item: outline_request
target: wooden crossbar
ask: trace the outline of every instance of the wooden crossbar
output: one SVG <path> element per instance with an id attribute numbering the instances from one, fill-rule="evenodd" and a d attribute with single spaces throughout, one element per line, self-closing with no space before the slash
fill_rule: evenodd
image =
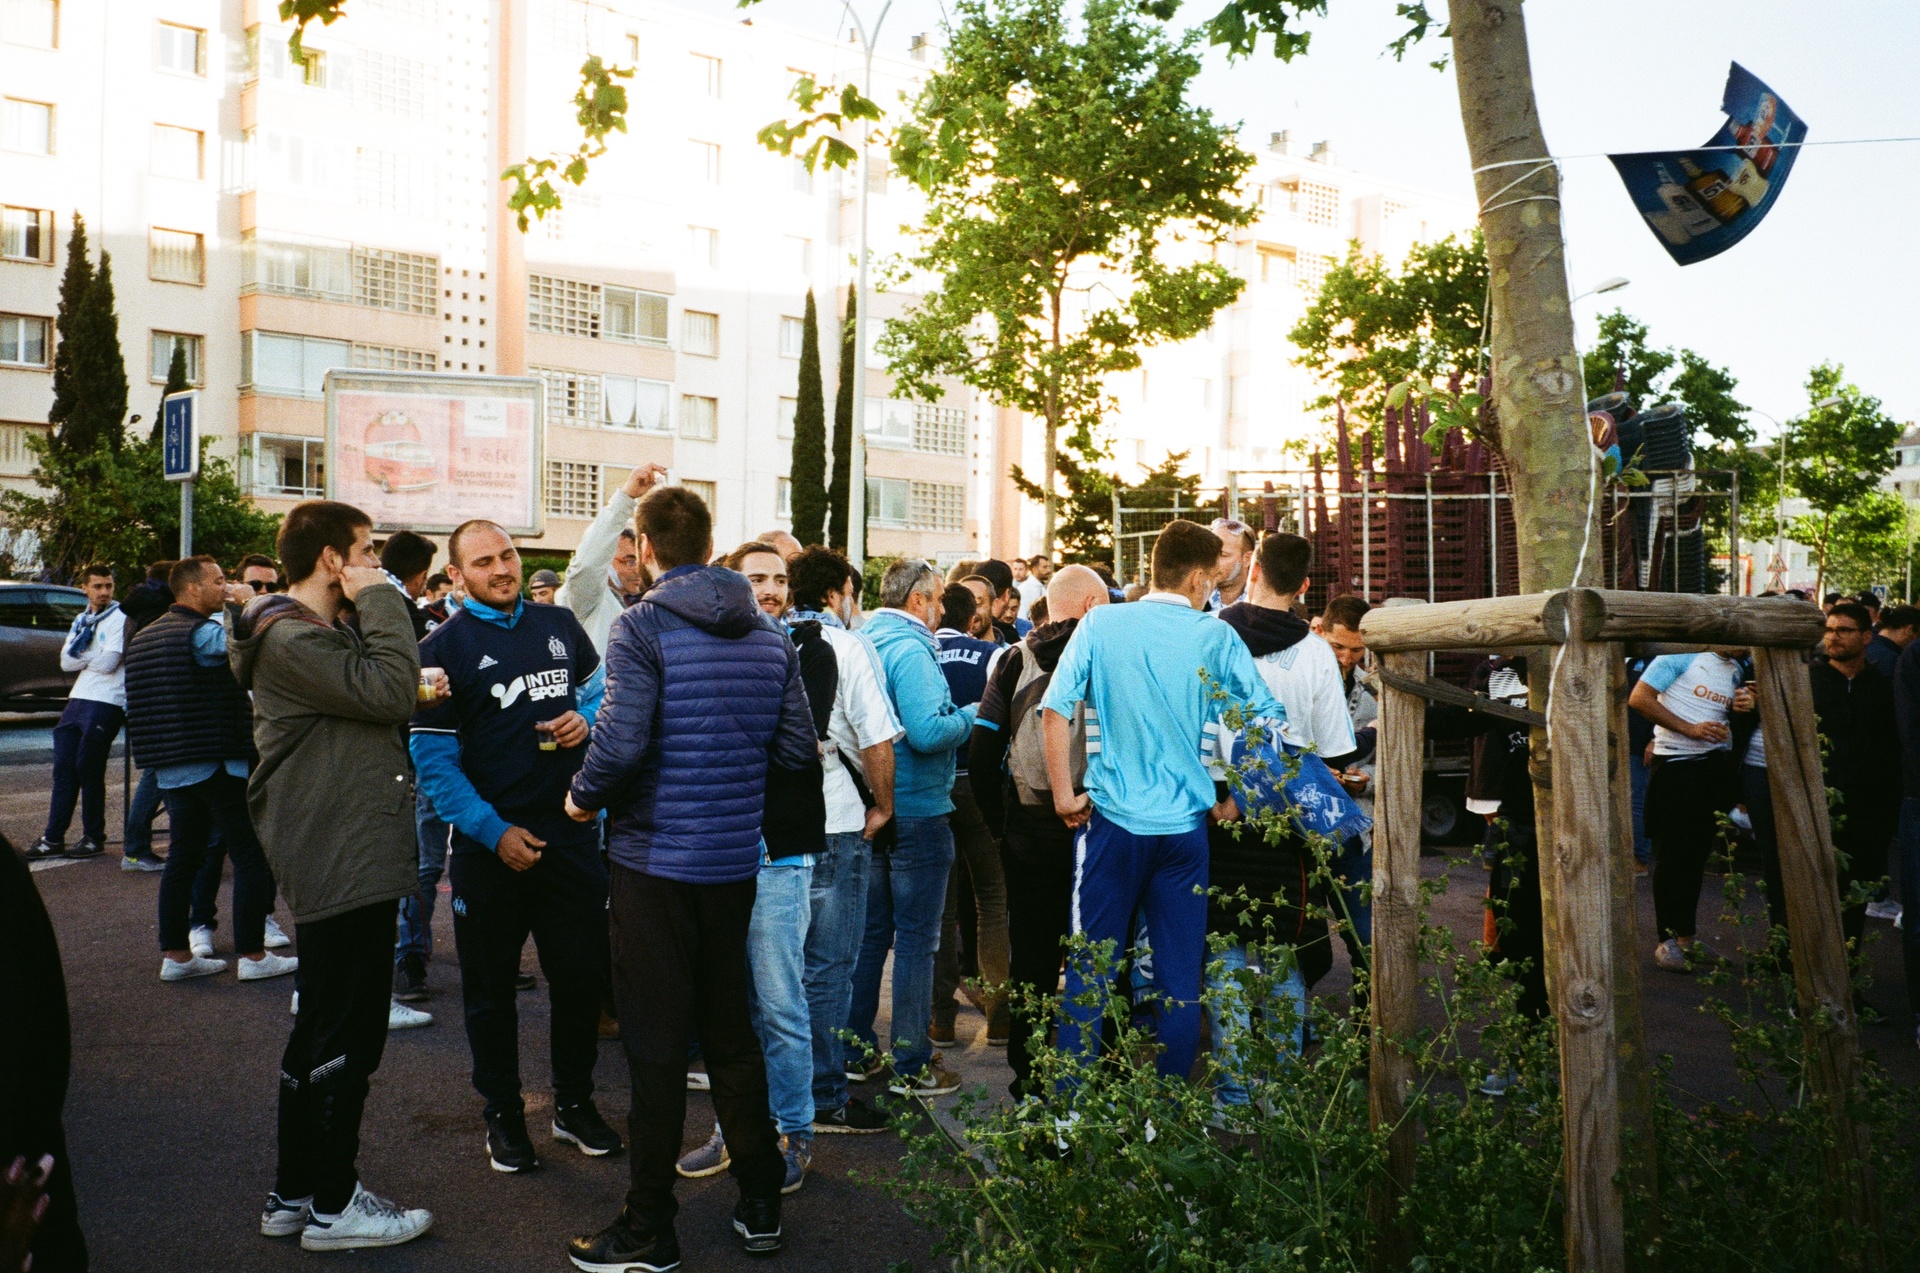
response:
<path id="1" fill-rule="evenodd" d="M 1824 632 L 1824 616 L 1816 605 L 1793 598 L 1732 597 L 1575 588 L 1546 593 L 1433 604 L 1379 606 L 1363 617 L 1361 630 L 1369 649 L 1377 653 L 1401 651 L 1487 650 L 1534 645 L 1560 645 L 1572 640 L 1599 642 L 1652 641 L 1728 647 L 1810 648 Z"/>

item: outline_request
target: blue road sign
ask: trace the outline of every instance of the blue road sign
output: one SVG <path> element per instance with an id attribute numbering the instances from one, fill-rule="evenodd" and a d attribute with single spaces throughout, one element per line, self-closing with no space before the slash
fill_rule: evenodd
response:
<path id="1" fill-rule="evenodd" d="M 199 467 L 198 426 L 198 390 L 189 390 L 164 397 L 162 406 L 163 473 L 167 480 L 181 482 L 191 481 L 197 478 Z"/>

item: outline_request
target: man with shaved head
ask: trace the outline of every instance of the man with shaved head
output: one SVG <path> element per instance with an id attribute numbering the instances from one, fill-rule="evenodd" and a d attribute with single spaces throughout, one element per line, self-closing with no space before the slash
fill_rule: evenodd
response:
<path id="1" fill-rule="evenodd" d="M 1007 1052 L 1017 1098 L 1032 1076 L 1028 1046 L 1034 1022 L 1020 1007 L 1055 989 L 1063 955 L 1062 943 L 1070 928 L 1074 832 L 1056 815 L 1046 781 L 1037 706 L 1062 651 L 1084 614 L 1110 600 L 1105 583 L 1087 566 L 1070 565 L 1054 573 L 1045 594 L 1048 621 L 1005 650 L 994 665 L 970 741 L 968 759 L 974 796 L 987 827 L 1000 838 L 1009 936 L 1009 982 L 1034 990 L 1035 996 L 1015 995 Z M 1088 710 L 1073 721 L 1075 756 L 1084 757 Z"/>
<path id="2" fill-rule="evenodd" d="M 775 528 L 768 530 L 757 536 L 755 541 L 775 548 L 783 561 L 789 561 L 803 550 L 803 546 L 796 537 L 787 531 Z"/>

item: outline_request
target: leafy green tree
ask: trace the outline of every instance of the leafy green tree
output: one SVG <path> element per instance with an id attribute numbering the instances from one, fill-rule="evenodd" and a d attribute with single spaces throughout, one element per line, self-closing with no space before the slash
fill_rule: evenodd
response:
<path id="1" fill-rule="evenodd" d="M 1841 402 L 1831 407 L 1816 407 L 1789 424 L 1787 474 L 1789 488 L 1807 501 L 1809 512 L 1790 523 L 1791 537 L 1814 551 L 1818 569 L 1818 587 L 1824 590 L 1830 562 L 1853 564 L 1878 552 L 1872 542 L 1903 533 L 1903 521 L 1892 515 L 1891 506 L 1875 498 L 1876 485 L 1894 466 L 1893 446 L 1903 427 L 1881 410 L 1882 402 L 1846 380 L 1843 365 L 1825 361 L 1812 369 L 1806 382 L 1809 399 L 1817 403 L 1837 396 Z"/>
<path id="2" fill-rule="evenodd" d="M 809 288 L 804 308 L 803 335 L 790 461 L 791 509 L 793 534 L 805 545 L 822 543 L 828 515 L 826 431 L 816 300 Z"/>
<path id="3" fill-rule="evenodd" d="M 179 535 L 179 489 L 163 477 L 161 447 L 155 440 L 129 441 L 116 452 L 104 445 L 73 453 L 45 438 L 30 438 L 27 444 L 37 457 L 33 477 L 43 493 L 8 491 L 0 495 L 0 518 L 15 529 L 30 529 L 39 535 L 41 562 L 55 580 L 71 580 L 82 565 L 97 561 L 111 564 L 123 589 L 141 578 L 148 562 L 176 555 Z M 195 489 L 194 541 L 196 551 L 212 554 L 229 564 L 248 552 L 272 553 L 280 518 L 256 509 L 240 492 L 231 465 L 207 453 L 213 439 L 202 440 L 202 467 Z"/>
<path id="4" fill-rule="evenodd" d="M 77 413 L 82 413 L 84 392 L 74 361 L 82 346 L 77 332 L 85 323 L 84 311 L 94 275 L 83 217 L 76 211 L 73 215 L 55 322 L 56 344 L 53 361 L 53 401 L 48 417 L 55 445 L 65 447 L 79 435 L 68 426 Z"/>
<path id="5" fill-rule="evenodd" d="M 119 337 L 110 252 L 103 250 L 75 324 L 76 351 L 71 365 L 80 394 L 75 410 L 65 426 L 67 444 L 77 450 L 103 445 L 117 453 L 124 442 L 128 400 L 128 382 Z"/>
<path id="6" fill-rule="evenodd" d="M 1253 158 L 1234 144 L 1232 129 L 1187 99 L 1200 65 L 1194 33 L 1174 40 L 1138 18 L 1128 0 L 1090 0 L 1070 20 L 1063 0 L 960 0 L 943 68 L 928 79 L 897 134 L 892 160 L 926 196 L 926 213 L 910 268 L 933 282 L 908 318 L 890 321 L 882 347 L 900 387 L 933 400 L 942 395 L 937 378 L 953 377 L 1044 422 L 1045 551 L 1055 548 L 1058 516 L 1056 481 L 1061 433 L 1091 463 L 1097 454 L 1093 434 L 1107 401 L 1105 376 L 1137 367 L 1142 346 L 1198 335 L 1243 286 L 1227 268 L 1192 252 L 1252 218 L 1236 191 Z"/>
<path id="7" fill-rule="evenodd" d="M 828 491 L 830 546 L 836 551 L 847 552 L 849 540 L 851 450 L 858 393 L 854 384 L 857 295 L 855 288 L 850 285 L 847 291 L 846 310 L 842 324 L 832 443 L 832 471 Z M 866 540 L 864 524 L 862 530 L 862 559 Z"/>
<path id="8" fill-rule="evenodd" d="M 1858 592 L 1879 583 L 1903 587 L 1906 557 L 1910 545 L 1908 508 L 1903 500 L 1891 490 L 1877 489 L 1865 491 L 1833 511 L 1829 525 L 1812 515 L 1797 517 L 1789 523 L 1789 535 L 1798 542 L 1809 543 L 1824 530 L 1827 539 L 1822 588 Z"/>
<path id="9" fill-rule="evenodd" d="M 1158 513 L 1178 505 L 1196 511 L 1201 503 L 1199 474 L 1183 471 L 1190 452 L 1170 453 L 1159 465 L 1145 470 L 1141 478 L 1131 484 L 1070 449 L 1059 456 L 1059 469 L 1064 492 L 1060 499 L 1062 516 L 1059 526 L 1059 546 L 1065 562 L 1113 562 L 1113 506 L 1116 493 L 1123 508 Z M 1038 503 L 1043 493 L 1016 464 L 1010 470 L 1015 487 Z M 1124 530 L 1143 529 L 1130 523 Z"/>
<path id="10" fill-rule="evenodd" d="M 1365 256 L 1355 243 L 1345 261 L 1329 270 L 1318 292 L 1288 336 L 1301 353 L 1294 361 L 1314 374 L 1332 390 L 1307 404 L 1309 409 L 1330 409 L 1337 397 L 1374 428 L 1383 417 L 1387 390 L 1416 375 L 1428 381 L 1445 380 L 1457 371 L 1471 381 L 1480 364 L 1487 279 L 1485 251 L 1478 229 L 1462 241 L 1454 237 L 1415 245 L 1396 271 L 1379 255 Z"/>

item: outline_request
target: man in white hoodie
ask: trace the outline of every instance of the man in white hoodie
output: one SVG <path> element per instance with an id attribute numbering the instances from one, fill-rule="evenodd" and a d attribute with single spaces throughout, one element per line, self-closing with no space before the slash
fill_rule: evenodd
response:
<path id="1" fill-rule="evenodd" d="M 554 601 L 572 609 L 598 652 L 604 655 L 613 620 L 643 591 L 646 582 L 633 529 L 633 519 L 639 500 L 666 477 L 667 471 L 661 464 L 645 463 L 633 469 L 620 490 L 616 491 L 582 537 Z"/>

